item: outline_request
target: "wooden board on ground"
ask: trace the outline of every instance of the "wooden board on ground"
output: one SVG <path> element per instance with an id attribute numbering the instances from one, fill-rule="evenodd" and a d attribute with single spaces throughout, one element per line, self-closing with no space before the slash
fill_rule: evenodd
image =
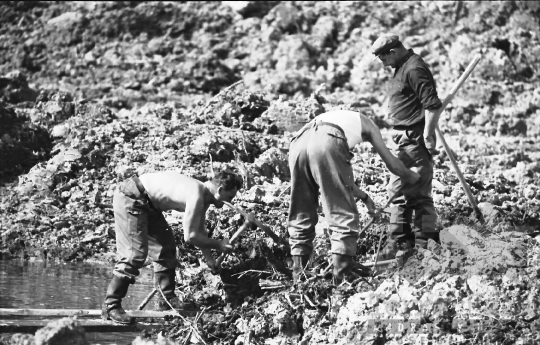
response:
<path id="1" fill-rule="evenodd" d="M 85 309 L 44 309 L 8 308 L 2 308 L 0 311 L 0 316 L 29 316 L 52 317 L 65 317 L 69 316 L 88 317 L 101 317 L 101 310 Z M 127 314 L 136 318 L 162 318 L 166 316 L 173 316 L 178 315 L 172 311 L 155 311 L 133 310 L 126 310 Z M 182 315 L 191 312 L 179 310 Z"/>
<path id="2" fill-rule="evenodd" d="M 378 261 L 375 266 L 375 263 L 373 262 L 368 262 L 362 263 L 363 266 L 370 267 L 374 267 L 381 268 L 390 266 L 398 262 L 395 258 L 391 260 Z"/>
<path id="3" fill-rule="evenodd" d="M 158 328 L 161 324 L 140 323 L 138 322 L 131 325 L 124 325 L 115 323 L 111 321 L 104 321 L 100 319 L 93 319 L 91 320 L 77 319 L 86 332 L 139 332 L 143 330 L 147 330 L 149 331 Z M 0 320 L 0 333 L 34 333 L 39 329 L 45 326 L 49 323 L 56 320 L 51 319 L 47 320 Z"/>

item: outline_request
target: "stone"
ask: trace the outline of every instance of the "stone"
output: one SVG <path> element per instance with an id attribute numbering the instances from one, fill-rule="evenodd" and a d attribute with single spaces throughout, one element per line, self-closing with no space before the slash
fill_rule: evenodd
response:
<path id="1" fill-rule="evenodd" d="M 56 17 L 49 20 L 48 20 L 47 24 L 53 26 L 65 27 L 71 25 L 80 21 L 83 17 L 82 13 L 76 12 L 66 12 Z"/>
<path id="2" fill-rule="evenodd" d="M 487 224 L 492 224 L 496 221 L 500 214 L 500 211 L 496 208 L 494 204 L 487 202 L 483 202 L 478 204 L 478 206 Z"/>
<path id="3" fill-rule="evenodd" d="M 69 127 L 65 124 L 60 124 L 62 125 L 58 125 L 54 126 L 51 132 L 51 136 L 55 138 L 62 138 L 66 137 L 69 132 Z"/>
<path id="4" fill-rule="evenodd" d="M 530 184 L 526 186 L 523 191 L 523 195 L 525 198 L 532 199 L 536 196 L 538 192 L 537 191 L 538 187 L 537 186 L 533 184 Z"/>
<path id="5" fill-rule="evenodd" d="M 484 237 L 475 230 L 471 228 L 461 225 L 456 225 L 441 231 L 440 236 L 442 247 L 447 250 L 464 252 L 472 266 L 467 268 L 469 272 L 481 272 L 486 269 L 494 268 L 503 269 L 509 267 L 523 267 L 526 263 L 526 249 L 523 241 L 519 238 L 501 238 L 501 236 Z"/>
<path id="6" fill-rule="evenodd" d="M 284 31 L 296 31 L 299 24 L 298 22 L 300 15 L 298 9 L 294 6 L 288 3 L 280 3 L 280 4 L 272 8 L 269 13 L 265 16 L 263 20 L 265 25 L 273 25 L 279 28 Z"/>
<path id="7" fill-rule="evenodd" d="M 467 286 L 473 293 L 481 295 L 487 299 L 491 299 L 495 297 L 499 292 L 499 287 L 495 286 L 493 280 L 488 277 L 489 276 L 483 275 L 474 275 L 467 279 Z"/>

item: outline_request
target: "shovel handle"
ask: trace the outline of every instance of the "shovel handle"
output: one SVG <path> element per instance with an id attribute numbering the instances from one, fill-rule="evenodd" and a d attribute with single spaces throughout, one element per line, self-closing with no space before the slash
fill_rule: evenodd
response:
<path id="1" fill-rule="evenodd" d="M 481 59 L 483 57 L 479 54 L 475 56 L 466 69 L 460 77 L 454 84 L 449 94 L 453 97 L 461 87 L 466 80 L 472 72 Z"/>
<path id="2" fill-rule="evenodd" d="M 229 243 L 232 244 L 237 241 L 237 240 L 241 235 L 244 232 L 250 227 L 250 222 L 245 221 L 241 226 L 233 235 L 229 240 Z M 216 262 L 216 266 L 220 266 L 223 261 L 228 255 L 229 254 L 223 253 L 217 258 Z"/>
<path id="3" fill-rule="evenodd" d="M 273 232 L 270 227 L 262 223 L 257 219 L 255 217 L 254 221 L 255 225 L 256 225 L 260 228 L 270 237 L 271 237 L 274 242 L 279 245 L 281 244 L 281 241 L 278 235 Z M 249 214 L 239 207 L 232 204 L 224 201 L 225 206 L 226 205 L 237 212 L 243 216 L 247 219 Z"/>
<path id="4" fill-rule="evenodd" d="M 485 224 L 485 220 L 478 206 L 475 198 L 471 191 L 469 186 L 460 170 L 457 162 L 438 125 L 435 129 L 435 131 L 439 140 L 442 144 L 446 152 L 466 195 L 471 206 L 476 214 L 477 218 L 481 224 Z M 441 112 L 443 111 L 452 99 L 472 72 L 482 57 L 479 53 L 470 63 L 464 72 L 454 84 L 449 94 L 443 102 L 443 107 Z"/>
<path id="5" fill-rule="evenodd" d="M 359 235 L 363 234 L 373 223 L 384 210 L 385 209 L 391 204 L 400 192 L 401 192 L 402 188 L 399 188 L 387 201 L 383 207 L 378 209 L 376 213 L 369 221 L 359 233 Z"/>
<path id="6" fill-rule="evenodd" d="M 451 149 L 447 143 L 443 135 L 438 126 L 436 128 L 436 132 L 440 141 L 443 145 L 444 148 L 458 178 L 462 186 L 470 204 L 474 211 L 478 219 L 481 224 L 485 224 L 485 220 L 482 213 L 470 188 L 462 173 L 454 156 Z"/>

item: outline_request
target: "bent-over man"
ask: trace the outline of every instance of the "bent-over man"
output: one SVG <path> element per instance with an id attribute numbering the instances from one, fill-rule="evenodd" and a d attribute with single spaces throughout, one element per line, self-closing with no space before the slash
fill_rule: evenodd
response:
<path id="1" fill-rule="evenodd" d="M 393 129 L 393 140 L 398 146 L 397 155 L 406 167 L 416 167 L 421 175 L 421 179 L 415 184 L 401 189 L 403 181 L 400 176 L 392 175 L 387 190 L 391 196 L 402 189 L 394 201 L 390 217 L 389 232 L 390 241 L 381 254 L 382 259 L 393 259 L 399 249 L 411 252 L 413 247 L 426 248 L 429 238 L 438 241 L 436 226 L 437 215 L 432 197 L 433 155 L 437 152 L 435 147 L 436 143 L 435 131 L 442 108 L 442 103 L 438 96 L 434 79 L 429 67 L 420 56 L 405 48 L 397 35 L 382 35 L 373 44 L 372 53 L 378 57 L 385 67 L 390 65 L 394 70 L 388 93 L 388 123 Z"/>
<path id="2" fill-rule="evenodd" d="M 127 179 L 118 185 L 113 198 L 117 249 L 120 258 L 115 266 L 112 279 L 108 287 L 102 310 L 102 318 L 125 324 L 132 323 L 133 319 L 127 315 L 121 305 L 121 300 L 126 296 L 129 285 L 134 283 L 147 257 L 152 258 L 156 282 L 171 305 L 176 309 L 182 309 L 186 307 L 175 294 L 175 270 L 177 266 L 175 238 L 162 213 L 163 211 L 172 210 L 184 212 L 183 231 L 185 241 L 200 248 L 209 267 L 214 270 L 219 270 L 212 256 L 211 249 L 230 254 L 232 248 L 227 239 L 219 240 L 209 238 L 204 227 L 207 210 L 211 204 L 221 209 L 225 201 L 230 203 L 242 185 L 241 177 L 229 171 L 221 171 L 210 181 L 202 182 L 176 172 L 169 171 L 144 174 L 139 177 L 135 176 Z M 165 310 L 171 308 L 161 297 L 157 309 Z"/>
<path id="3" fill-rule="evenodd" d="M 358 112 L 339 110 L 325 113 L 318 116 L 300 130 L 292 140 L 289 153 L 289 164 L 291 171 L 291 196 L 288 227 L 293 265 L 293 279 L 297 281 L 312 252 L 317 221 L 318 195 L 320 191 L 325 216 L 331 231 L 331 251 L 333 256 L 334 276 L 336 283 L 341 282 L 346 274 L 353 273 L 365 274 L 365 268 L 353 262 L 353 258 L 356 254 L 359 225 L 359 217 L 355 197 L 361 199 L 371 213 L 374 209 L 374 204 L 371 198 L 355 184 L 352 167 L 350 162 L 352 157 L 350 150 L 360 143 L 365 141 L 370 143 L 383 160 L 390 171 L 400 176 L 406 183 L 416 183 L 420 177 L 417 173 L 406 168 L 402 162 L 393 156 L 385 144 L 379 129 L 368 117 Z"/>

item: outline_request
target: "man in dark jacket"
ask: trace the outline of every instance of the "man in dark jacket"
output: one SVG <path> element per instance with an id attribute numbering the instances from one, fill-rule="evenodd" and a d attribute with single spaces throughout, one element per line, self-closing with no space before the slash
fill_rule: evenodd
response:
<path id="1" fill-rule="evenodd" d="M 410 49 L 405 48 L 397 35 L 382 35 L 373 43 L 372 52 L 384 65 L 395 69 L 388 88 L 388 123 L 393 129 L 392 137 L 398 147 L 396 156 L 409 168 L 416 166 L 422 178 L 414 185 L 409 185 L 402 189 L 402 179 L 396 175 L 392 175 L 388 187 L 389 195 L 399 192 L 394 202 L 390 216 L 389 233 L 390 240 L 382 252 L 382 259 L 393 259 L 398 250 L 410 251 L 413 246 L 425 248 L 429 239 L 438 240 L 436 225 L 437 216 L 431 192 L 433 175 L 433 154 L 437 154 L 435 131 L 442 108 L 442 103 L 438 96 L 433 75 L 424 60 Z"/>

